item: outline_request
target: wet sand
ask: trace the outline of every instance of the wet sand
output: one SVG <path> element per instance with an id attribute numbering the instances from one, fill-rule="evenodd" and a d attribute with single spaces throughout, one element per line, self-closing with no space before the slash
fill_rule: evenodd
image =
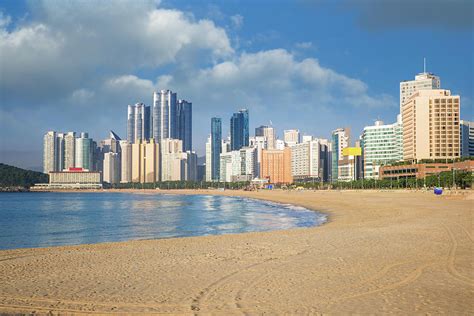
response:
<path id="1" fill-rule="evenodd" d="M 321 211 L 329 215 L 330 221 L 323 226 L 305 229 L 214 236 L 151 240 L 34 249 L 0 250 L 0 313 L 93 313 L 244 314 L 319 314 L 377 314 L 384 313 L 407 314 L 474 314 L 474 308 L 474 194 L 470 192 L 464 194 L 438 197 L 428 192 L 391 191 L 327 192 L 266 192 L 200 191 L 206 193 L 245 196 L 298 205 Z M 142 194 L 157 194 L 147 191 Z"/>

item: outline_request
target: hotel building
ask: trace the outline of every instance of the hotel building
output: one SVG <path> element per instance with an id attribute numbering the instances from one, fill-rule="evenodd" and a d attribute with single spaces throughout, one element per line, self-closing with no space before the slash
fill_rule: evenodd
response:
<path id="1" fill-rule="evenodd" d="M 291 146 L 291 153 L 292 175 L 295 181 L 299 180 L 304 181 L 313 180 L 320 181 L 324 181 L 324 167 L 326 163 L 327 155 L 327 144 L 325 144 L 318 139 L 313 139 L 313 140 Z"/>
<path id="2" fill-rule="evenodd" d="M 292 166 L 291 161 L 291 149 L 288 147 L 282 150 L 272 150 L 270 149 L 262 151 L 262 160 L 260 172 L 260 177 L 263 179 L 268 179 L 269 183 L 280 184 L 288 184 L 293 182 L 292 174 L 291 170 Z"/>
<path id="3" fill-rule="evenodd" d="M 401 118 L 399 114 L 396 122 L 392 124 L 384 124 L 383 121 L 376 121 L 374 125 L 365 127 L 362 135 L 364 172 L 364 178 L 369 179 L 379 179 L 379 168 L 384 165 L 399 161 L 403 159 L 402 146 L 402 131 Z"/>
<path id="4" fill-rule="evenodd" d="M 440 89 L 440 78 L 432 73 L 428 73 L 425 71 L 415 76 L 415 80 L 409 80 L 400 82 L 400 114 L 402 113 L 402 109 L 403 105 L 408 99 L 412 95 L 416 92 L 420 90 L 427 90 Z"/>
<path id="5" fill-rule="evenodd" d="M 460 97 L 456 95 L 454 97 L 449 90 L 438 89 L 434 90 L 420 90 L 407 99 L 403 106 L 402 118 L 403 126 L 403 160 L 418 161 L 424 159 L 452 159 L 459 158 L 460 154 L 460 136 L 459 129 Z"/>

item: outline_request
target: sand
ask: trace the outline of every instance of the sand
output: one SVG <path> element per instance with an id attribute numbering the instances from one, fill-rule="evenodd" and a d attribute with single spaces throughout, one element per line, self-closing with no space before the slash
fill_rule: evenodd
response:
<path id="1" fill-rule="evenodd" d="M 474 314 L 473 193 L 438 197 L 431 193 L 398 191 L 386 192 L 282 192 L 212 192 L 216 194 L 235 194 L 304 206 L 329 214 L 330 222 L 319 227 L 259 233 L 138 241 L 75 246 L 0 251 L 0 313 L 49 312 L 64 314 L 85 313 L 253 314 L 319 314 L 379 314 L 383 313 L 404 314 Z"/>

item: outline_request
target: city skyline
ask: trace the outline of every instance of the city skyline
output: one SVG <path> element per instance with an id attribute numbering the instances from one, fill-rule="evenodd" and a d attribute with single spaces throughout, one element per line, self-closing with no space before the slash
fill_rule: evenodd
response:
<path id="1" fill-rule="evenodd" d="M 273 21 L 267 29 L 255 19 L 264 8 L 261 3 L 251 7 L 230 2 L 202 8 L 176 1 L 134 3 L 125 10 L 119 6 L 111 8 L 105 3 L 75 4 L 59 4 L 46 1 L 35 4 L 20 1 L 8 1 L 0 5 L 1 17 L 3 62 L 30 43 L 27 34 L 32 34 L 38 43 L 47 43 L 52 52 L 39 45 L 33 45 L 31 52 L 41 53 L 41 59 L 26 52 L 17 59 L 22 62 L 2 63 L 1 138 L 0 154 L 2 162 L 13 162 L 20 167 L 39 167 L 42 163 L 42 137 L 46 131 L 88 131 L 92 139 L 103 139 L 111 129 L 126 139 L 126 123 L 122 108 L 142 101 L 147 106 L 153 106 L 152 92 L 167 89 L 179 92 L 181 96 L 193 103 L 194 117 L 194 148 L 202 157 L 209 132 L 208 122 L 210 117 L 221 117 L 226 123 L 230 114 L 241 108 L 248 108 L 251 115 L 249 130 L 272 122 L 281 140 L 285 129 L 299 129 L 301 133 L 328 138 L 335 128 L 348 127 L 358 136 L 365 126 L 371 125 L 378 118 L 386 122 L 394 122 L 399 108 L 399 82 L 412 79 L 423 70 L 423 57 L 427 57 L 427 70 L 441 77 L 441 86 L 462 98 L 461 119 L 468 120 L 472 117 L 472 43 L 469 39 L 473 20 L 465 22 L 465 15 L 456 15 L 449 11 L 443 19 L 413 22 L 408 15 L 393 25 L 367 25 L 367 7 L 343 12 L 324 2 L 312 5 L 282 3 L 274 9 L 276 13 L 288 17 L 299 12 L 302 19 L 290 27 L 277 27 Z M 137 55 L 124 46 L 120 37 L 108 36 L 108 31 L 116 26 L 112 16 L 126 17 L 133 13 L 142 17 L 147 26 L 163 19 L 180 28 L 190 39 L 188 44 L 164 36 L 162 46 L 152 46 L 146 33 L 139 30 L 129 36 L 130 44 L 143 48 L 143 55 Z M 81 35 L 71 36 L 62 47 L 56 35 L 69 35 L 76 24 L 96 31 L 99 40 L 109 38 L 112 51 L 108 51 L 105 45 Z M 334 28 L 320 32 L 318 26 L 328 20 L 309 22 L 326 10 L 333 10 Z M 389 50 L 397 45 L 413 43 L 416 38 L 418 44 L 403 56 Z M 82 46 L 89 46 L 93 53 L 87 61 L 69 50 L 74 47 L 81 53 Z M 48 65 L 53 52 L 58 65 L 68 70 L 68 76 L 56 66 L 45 71 L 42 67 Z M 452 6 L 456 12 L 470 12 L 471 4 L 461 1 Z M 335 22 L 349 17 L 354 30 L 341 29 Z M 84 22 L 92 4 L 98 7 L 87 27 Z M 306 23 L 315 33 L 293 34 Z M 353 40 L 353 35 L 371 43 L 370 47 L 364 48 Z M 330 39 L 338 35 L 348 46 L 343 48 Z M 200 44 L 194 35 L 204 31 L 207 35 Z M 439 47 L 435 34 L 443 34 L 443 47 Z M 228 124 L 223 124 L 223 138 L 230 134 Z M 67 57 L 81 67 L 71 69 Z M 116 60 L 100 56 L 114 52 Z M 295 13 L 283 14 L 290 7 Z M 104 27 L 96 29 L 100 20 Z M 72 16 L 66 23 L 64 16 Z M 100 65 L 103 72 L 95 72 Z M 157 35 L 165 30 L 156 29 Z"/>

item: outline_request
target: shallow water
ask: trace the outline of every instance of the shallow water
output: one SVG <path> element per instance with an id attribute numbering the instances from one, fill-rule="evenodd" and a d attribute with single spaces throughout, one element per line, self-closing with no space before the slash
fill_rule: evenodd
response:
<path id="1" fill-rule="evenodd" d="M 326 215 L 300 207 L 244 198 L 202 195 L 177 195 L 118 193 L 32 193 L 0 193 L 0 249 L 58 246 L 132 240 L 211 235 L 285 229 L 320 225 L 326 221 Z"/>

